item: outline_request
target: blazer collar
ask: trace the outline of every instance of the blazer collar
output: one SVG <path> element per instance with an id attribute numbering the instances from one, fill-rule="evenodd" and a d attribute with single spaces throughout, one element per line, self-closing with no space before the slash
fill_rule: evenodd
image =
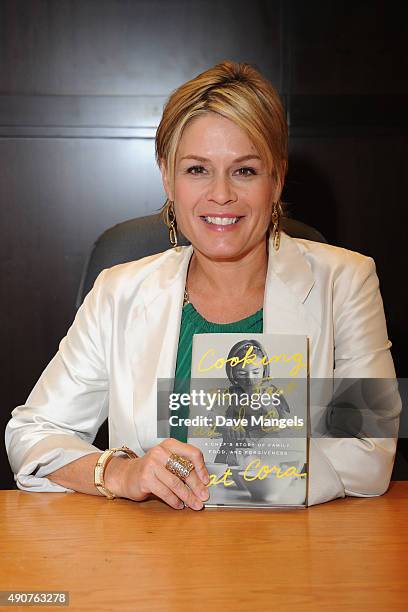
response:
<path id="1" fill-rule="evenodd" d="M 264 333 L 271 333 L 300 334 L 314 337 L 318 335 L 320 330 L 320 322 L 316 318 L 316 314 L 306 301 L 315 282 L 311 267 L 299 247 L 297 242 L 286 234 L 282 233 L 279 251 L 274 250 L 271 239 L 269 243 L 269 252 L 267 276 L 265 285 L 264 308 L 263 318 L 264 322 Z"/>
<path id="2" fill-rule="evenodd" d="M 311 268 L 300 249 L 295 240 L 282 231 L 281 236 L 281 241 L 279 250 L 275 252 L 271 238 L 269 241 L 269 250 L 268 269 L 266 285 L 268 286 L 269 277 L 273 274 L 277 275 L 280 279 L 288 288 L 292 292 L 297 296 L 300 302 L 304 303 L 310 292 L 315 282 Z"/>
<path id="3" fill-rule="evenodd" d="M 296 241 L 282 231 L 279 251 L 273 249 L 272 239 L 269 240 L 269 252 L 266 285 L 266 294 L 274 276 L 278 277 L 290 292 L 296 296 L 301 303 L 305 302 L 315 282 L 311 268 L 296 242 Z M 166 252 L 167 259 L 165 268 L 159 266 L 154 273 L 145 279 L 143 286 L 145 290 L 150 288 L 150 299 L 154 299 L 161 291 L 171 288 L 182 296 L 184 291 L 189 263 L 193 252 L 192 245 L 185 247 L 177 247 Z M 151 301 L 146 296 L 145 303 Z M 265 295 L 265 304 L 269 296 Z M 164 268 L 166 272 L 163 277 Z"/>

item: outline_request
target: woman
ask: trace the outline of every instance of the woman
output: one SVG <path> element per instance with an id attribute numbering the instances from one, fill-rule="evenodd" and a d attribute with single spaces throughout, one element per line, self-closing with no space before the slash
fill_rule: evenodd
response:
<path id="1" fill-rule="evenodd" d="M 287 166 L 287 127 L 280 99 L 268 81 L 249 65 L 225 61 L 181 86 L 168 99 L 156 136 L 156 150 L 167 198 L 165 209 L 171 244 L 177 245 L 177 227 L 193 244 L 102 271 L 51 361 L 24 405 L 16 408 L 6 430 L 6 445 L 19 488 L 34 491 L 76 491 L 142 500 L 153 493 L 174 508 L 201 509 L 208 496 L 208 475 L 200 450 L 184 441 L 171 438 L 160 441 L 156 438 L 156 380 L 189 374 L 192 334 L 207 331 L 306 333 L 310 340 L 311 377 L 395 377 L 373 259 L 339 248 L 290 237 L 279 231 L 280 198 Z M 388 487 L 395 451 L 394 439 L 311 439 L 309 505 L 348 495 L 382 495 Z M 102 454 L 92 443 L 105 416 L 109 417 L 111 447 L 129 446 L 134 452 Z"/>

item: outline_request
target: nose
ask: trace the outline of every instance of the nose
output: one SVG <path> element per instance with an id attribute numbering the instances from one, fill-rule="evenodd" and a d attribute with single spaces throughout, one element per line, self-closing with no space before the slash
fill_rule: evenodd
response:
<path id="1" fill-rule="evenodd" d="M 227 177 L 223 175 L 215 176 L 211 183 L 207 196 L 208 200 L 216 203 L 220 205 L 226 205 L 236 201 L 237 197 L 235 192 L 232 187 L 231 183 Z"/>

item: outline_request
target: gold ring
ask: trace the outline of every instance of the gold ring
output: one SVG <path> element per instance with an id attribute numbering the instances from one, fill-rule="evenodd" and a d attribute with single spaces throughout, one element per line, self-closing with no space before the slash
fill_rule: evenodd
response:
<path id="1" fill-rule="evenodd" d="M 173 452 L 169 457 L 165 466 L 166 469 L 177 476 L 183 481 L 187 479 L 194 467 L 192 462 L 186 458 L 178 455 Z"/>

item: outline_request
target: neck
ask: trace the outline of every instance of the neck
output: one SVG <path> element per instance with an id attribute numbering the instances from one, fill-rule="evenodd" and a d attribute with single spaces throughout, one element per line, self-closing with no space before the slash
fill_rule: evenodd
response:
<path id="1" fill-rule="evenodd" d="M 194 251 L 190 263 L 187 282 L 189 294 L 211 295 L 239 298 L 246 296 L 251 293 L 264 289 L 268 263 L 267 240 L 265 239 L 252 250 L 240 259 L 234 260 L 217 260 L 211 259 L 199 251 Z"/>

